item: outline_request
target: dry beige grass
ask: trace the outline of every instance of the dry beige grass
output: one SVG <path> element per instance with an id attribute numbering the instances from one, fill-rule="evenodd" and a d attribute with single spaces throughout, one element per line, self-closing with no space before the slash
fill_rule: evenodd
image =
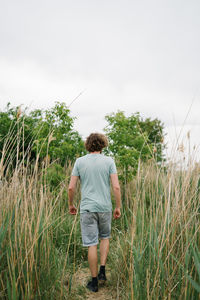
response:
<path id="1" fill-rule="evenodd" d="M 80 269 L 74 274 L 73 279 L 72 290 L 72 294 L 71 299 L 76 299 L 101 300 L 113 300 L 120 299 L 117 295 L 117 288 L 115 288 L 108 284 L 112 281 L 112 280 L 110 272 L 108 267 L 107 266 L 108 271 L 107 272 L 107 281 L 105 284 L 99 285 L 99 291 L 96 293 L 91 292 L 87 290 L 86 285 L 91 276 L 88 268 L 82 268 Z"/>
<path id="2" fill-rule="evenodd" d="M 50 162 L 47 157 L 41 164 L 38 156 L 33 166 L 23 157 L 22 161 L 18 160 L 20 150 L 16 149 L 17 160 L 15 168 L 11 170 L 9 166 L 12 158 L 6 155 L 12 148 L 12 142 L 8 140 L 3 151 L 0 167 L 0 174 L 2 181 L 0 189 L 0 254 L 1 258 L 0 289 L 0 298 L 13 300 L 18 299 L 59 299 L 119 299 L 147 299 L 152 300 L 163 299 L 198 299 L 197 292 L 191 279 L 199 286 L 198 270 L 194 252 L 200 251 L 200 166 L 191 164 L 187 169 L 178 169 L 172 164 L 164 168 L 158 167 L 153 160 L 144 165 L 139 163 L 138 172 L 134 179 L 125 186 L 126 193 L 123 202 L 123 212 L 121 220 L 113 225 L 113 239 L 109 256 L 109 262 L 114 270 L 110 275 L 109 285 L 101 288 L 97 294 L 92 294 L 85 289 L 85 284 L 89 276 L 89 269 L 77 269 L 81 259 L 80 233 L 77 229 L 79 220 L 78 215 L 75 219 L 70 218 L 67 212 L 67 199 L 63 199 L 62 195 L 66 186 L 65 181 L 59 186 L 56 193 L 51 191 L 46 176 Z M 73 279 L 67 287 L 63 283 L 68 273 Z M 66 170 L 66 178 L 71 174 L 71 165 Z M 75 196 L 79 199 L 79 193 Z"/>

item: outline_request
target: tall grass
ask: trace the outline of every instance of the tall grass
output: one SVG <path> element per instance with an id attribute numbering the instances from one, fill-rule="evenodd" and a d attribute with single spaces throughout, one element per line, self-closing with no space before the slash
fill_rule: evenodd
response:
<path id="1" fill-rule="evenodd" d="M 21 161 L 18 157 L 21 149 L 19 142 L 16 149 L 11 146 L 15 142 L 15 138 L 11 132 L 6 141 L 2 154 L 0 166 L 0 173 L 1 177 L 0 186 L 0 293 L 0 299 L 66 299 L 70 293 L 70 280 L 66 279 L 66 274 L 70 277 L 75 270 L 81 256 L 80 237 L 79 223 L 78 218 L 73 219 L 68 213 L 66 193 L 67 182 L 71 172 L 71 166 L 65 167 L 65 175 L 66 181 L 61 182 L 59 186 L 52 190 L 50 176 L 48 171 L 55 165 L 50 165 L 48 160 L 39 163 L 39 155 L 34 163 L 28 162 L 28 153 L 24 153 Z"/>
<path id="2" fill-rule="evenodd" d="M 126 186 L 127 196 L 125 204 L 124 202 L 123 216 L 121 220 L 121 229 L 117 228 L 115 249 L 111 257 L 113 268 L 113 276 L 120 284 L 125 299 L 199 299 L 200 287 L 200 180 L 199 167 L 194 168 L 191 166 L 186 169 L 178 170 L 172 165 L 167 168 L 158 167 L 153 163 L 140 166 L 136 178 Z"/>
<path id="3" fill-rule="evenodd" d="M 126 194 L 122 204 L 123 206 L 121 219 L 113 222 L 113 228 L 111 246 L 108 262 L 112 267 L 111 272 L 112 280 L 110 284 L 116 287 L 118 299 L 199 299 L 200 285 L 200 217 L 200 168 L 192 165 L 185 169 L 178 169 L 172 164 L 167 167 L 158 167 L 153 160 L 147 164 L 139 164 L 138 171 L 134 179 L 126 185 Z M 73 275 L 83 261 L 87 261 L 86 251 L 82 249 L 79 222 L 79 216 L 73 217 L 68 214 L 66 190 L 68 180 L 71 173 L 71 165 L 67 166 L 64 171 L 66 180 L 60 182 L 59 186 L 54 189 L 50 186 L 49 174 L 48 170 L 53 167 L 47 159 L 39 163 L 39 154 L 34 164 L 28 161 L 28 153 L 23 153 L 22 159 L 18 159 L 20 155 L 19 142 L 16 149 L 13 148 L 10 136 L 6 141 L 2 156 L 0 166 L 1 181 L 0 194 L 0 299 L 69 299 L 73 282 Z M 75 201 L 79 204 L 80 194 L 79 188 Z M 12 161 L 17 153 L 17 159 L 14 166 Z"/>
<path id="4" fill-rule="evenodd" d="M 72 228 L 79 225 L 68 216 L 67 201 L 62 198 L 62 187 L 59 194 L 56 196 L 49 192 L 38 176 L 32 175 L 21 176 L 17 172 L 9 181 L 4 183 L 0 192 L 0 225 L 0 257 L 1 261 L 0 270 L 0 297 L 11 299 L 35 299 L 38 297 L 42 299 L 57 299 L 63 288 L 64 271 L 69 271 L 77 253 L 76 244 L 80 242 L 80 232 L 75 237 Z"/>

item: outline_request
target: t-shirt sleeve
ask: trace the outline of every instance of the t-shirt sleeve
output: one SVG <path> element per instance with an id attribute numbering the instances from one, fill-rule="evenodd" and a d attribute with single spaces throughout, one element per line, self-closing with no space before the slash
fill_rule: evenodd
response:
<path id="1" fill-rule="evenodd" d="M 117 172 L 116 166 L 114 161 L 112 158 L 109 171 L 110 174 L 116 174 Z"/>
<path id="2" fill-rule="evenodd" d="M 79 171 L 78 164 L 78 160 L 76 160 L 76 161 L 73 168 L 72 173 L 71 175 L 74 176 L 80 176 Z"/>

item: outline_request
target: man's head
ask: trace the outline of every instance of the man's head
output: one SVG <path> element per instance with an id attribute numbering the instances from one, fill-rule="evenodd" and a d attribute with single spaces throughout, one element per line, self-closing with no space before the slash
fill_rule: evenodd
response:
<path id="1" fill-rule="evenodd" d="M 99 151 L 101 152 L 103 148 L 108 146 L 108 140 L 106 136 L 102 134 L 98 133 L 91 133 L 87 138 L 85 143 L 85 147 L 88 152 L 94 152 Z"/>

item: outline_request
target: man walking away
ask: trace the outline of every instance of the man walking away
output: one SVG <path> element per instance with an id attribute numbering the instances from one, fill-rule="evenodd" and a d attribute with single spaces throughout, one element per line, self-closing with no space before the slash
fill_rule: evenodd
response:
<path id="1" fill-rule="evenodd" d="M 110 191 L 110 182 L 111 182 L 115 198 L 116 204 L 113 215 L 115 219 L 120 218 L 121 214 L 120 210 L 121 202 L 121 198 L 120 189 L 116 167 L 113 158 L 102 155 L 101 153 L 103 148 L 108 146 L 108 140 L 103 134 L 95 133 L 91 133 L 87 139 L 85 144 L 86 150 L 90 153 L 77 159 L 74 166 L 68 189 L 68 197 L 69 213 L 73 215 L 77 214 L 77 210 L 73 203 L 74 195 L 78 178 L 80 179 L 81 187 L 80 217 L 82 238 L 83 246 L 88 247 L 88 257 L 89 267 L 91 272 L 92 280 L 88 282 L 87 287 L 90 291 L 97 292 L 98 290 L 98 280 L 106 282 L 106 277 L 105 268 L 107 257 L 109 250 L 109 241 L 111 230 L 112 207 Z M 100 238 L 100 269 L 98 274 L 98 265 L 97 246 Z"/>

